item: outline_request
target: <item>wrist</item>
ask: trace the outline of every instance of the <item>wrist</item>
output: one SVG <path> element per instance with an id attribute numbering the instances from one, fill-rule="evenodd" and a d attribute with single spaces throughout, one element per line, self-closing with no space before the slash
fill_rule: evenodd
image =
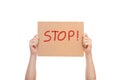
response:
<path id="1" fill-rule="evenodd" d="M 89 52 L 85 53 L 86 58 L 91 57 L 92 57 L 92 52 Z"/>
<path id="2" fill-rule="evenodd" d="M 35 58 L 36 60 L 37 55 L 35 54 L 31 54 L 30 56 L 31 58 Z"/>
<path id="3" fill-rule="evenodd" d="M 87 55 L 92 54 L 92 51 L 86 51 L 85 54 Z"/>
<path id="4" fill-rule="evenodd" d="M 35 52 L 31 51 L 31 55 L 37 56 L 37 52 Z"/>

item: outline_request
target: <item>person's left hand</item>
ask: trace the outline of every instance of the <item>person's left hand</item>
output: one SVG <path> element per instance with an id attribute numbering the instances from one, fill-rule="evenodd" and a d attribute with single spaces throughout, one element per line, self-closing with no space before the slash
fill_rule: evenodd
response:
<path id="1" fill-rule="evenodd" d="M 89 35 L 85 34 L 82 36 L 83 47 L 86 55 L 87 54 L 91 54 L 92 48 L 92 40 L 87 36 Z"/>

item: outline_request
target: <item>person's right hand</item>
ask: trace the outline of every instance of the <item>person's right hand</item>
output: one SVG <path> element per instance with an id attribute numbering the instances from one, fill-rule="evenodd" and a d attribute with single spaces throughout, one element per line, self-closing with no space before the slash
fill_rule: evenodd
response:
<path id="1" fill-rule="evenodd" d="M 37 55 L 38 51 L 39 38 L 37 34 L 36 36 L 32 37 L 34 38 L 30 40 L 29 43 L 31 55 Z"/>

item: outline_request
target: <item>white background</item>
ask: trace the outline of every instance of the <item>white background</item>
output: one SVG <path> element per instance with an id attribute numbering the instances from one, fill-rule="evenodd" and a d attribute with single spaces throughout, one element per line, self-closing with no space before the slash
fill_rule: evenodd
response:
<path id="1" fill-rule="evenodd" d="M 93 58 L 95 66 L 97 78 L 97 80 L 120 80 L 120 76 L 119 78 L 120 72 L 120 35 L 120 4 L 119 0 L 66 0 L 0 0 L 0 80 L 24 80 L 25 75 L 29 59 L 30 52 L 29 50 L 29 46 L 28 44 L 30 39 L 36 34 L 37 34 L 37 22 L 40 21 L 84 21 L 85 25 L 85 32 L 92 38 L 93 44 Z M 85 80 L 85 58 L 83 57 L 38 57 L 37 60 L 37 80 Z"/>

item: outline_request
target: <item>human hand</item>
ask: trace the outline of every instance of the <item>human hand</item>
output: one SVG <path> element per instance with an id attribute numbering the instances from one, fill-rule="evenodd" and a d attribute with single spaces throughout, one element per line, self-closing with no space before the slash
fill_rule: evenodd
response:
<path id="1" fill-rule="evenodd" d="M 29 44 L 31 55 L 37 55 L 38 49 L 39 39 L 38 35 L 36 35 L 33 37 L 34 38 L 30 40 L 29 43 Z"/>
<path id="2" fill-rule="evenodd" d="M 88 54 L 91 54 L 92 50 L 92 41 L 88 36 L 87 34 L 83 34 L 82 38 L 83 46 L 86 56 Z"/>

